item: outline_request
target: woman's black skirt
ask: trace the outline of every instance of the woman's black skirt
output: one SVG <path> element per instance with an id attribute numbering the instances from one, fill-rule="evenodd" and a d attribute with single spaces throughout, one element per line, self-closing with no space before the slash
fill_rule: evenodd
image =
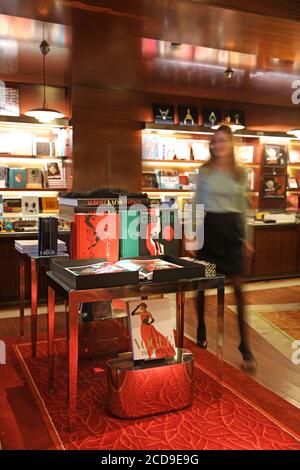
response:
<path id="1" fill-rule="evenodd" d="M 198 251 L 197 258 L 216 264 L 218 273 L 226 275 L 241 275 L 243 271 L 243 248 L 245 236 L 245 229 L 241 213 L 212 213 L 210 212 L 205 214 L 204 225 L 204 246 Z"/>

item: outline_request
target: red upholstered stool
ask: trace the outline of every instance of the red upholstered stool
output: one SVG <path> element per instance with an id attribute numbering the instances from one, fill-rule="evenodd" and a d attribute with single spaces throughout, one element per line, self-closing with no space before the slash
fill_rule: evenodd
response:
<path id="1" fill-rule="evenodd" d="M 137 366 L 133 362 L 131 354 L 126 357 L 116 359 L 112 359 L 107 362 L 108 368 L 108 406 L 110 411 L 116 416 L 122 418 L 135 418 L 158 414 L 183 409 L 192 403 L 192 390 L 194 370 L 194 358 L 192 353 L 188 350 L 176 348 L 177 355 L 173 358 L 157 361 L 149 361 Z"/>

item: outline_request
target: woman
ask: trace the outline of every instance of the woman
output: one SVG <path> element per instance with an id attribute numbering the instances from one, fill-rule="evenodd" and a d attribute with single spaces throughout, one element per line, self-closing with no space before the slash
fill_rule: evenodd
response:
<path id="1" fill-rule="evenodd" d="M 244 369 L 256 369 L 256 362 L 250 348 L 244 321 L 244 301 L 242 289 L 242 280 L 243 262 L 245 255 L 250 255 L 253 251 L 252 245 L 248 239 L 246 220 L 246 201 L 245 196 L 246 184 L 245 175 L 241 168 L 237 166 L 234 156 L 233 136 L 230 127 L 222 125 L 217 131 L 210 142 L 210 160 L 200 168 L 198 176 L 196 196 L 196 203 L 204 205 L 205 216 L 204 221 L 204 244 L 197 254 L 198 258 L 216 264 L 218 272 L 228 276 L 235 291 L 240 337 L 239 349 L 244 361 Z M 207 348 L 206 331 L 204 317 L 204 292 L 198 292 L 198 329 L 197 334 L 199 347 Z"/>
<path id="2" fill-rule="evenodd" d="M 151 312 L 147 310 L 147 303 L 142 302 L 135 308 L 131 315 L 140 314 L 141 323 L 140 330 L 141 338 L 147 351 L 148 357 L 150 359 L 156 359 L 168 357 L 172 357 L 176 355 L 176 351 L 172 345 L 169 341 L 167 337 L 157 330 L 153 324 L 155 321 Z"/>

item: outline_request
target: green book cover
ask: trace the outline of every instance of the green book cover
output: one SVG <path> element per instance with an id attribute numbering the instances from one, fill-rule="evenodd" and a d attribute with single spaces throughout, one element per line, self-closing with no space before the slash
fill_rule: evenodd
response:
<path id="1" fill-rule="evenodd" d="M 119 254 L 120 258 L 133 257 L 139 256 L 139 236 L 135 237 L 136 231 L 139 226 L 139 211 L 120 211 L 120 231 L 119 250 Z M 129 231 L 130 226 L 137 227 L 133 234 L 130 234 Z"/>

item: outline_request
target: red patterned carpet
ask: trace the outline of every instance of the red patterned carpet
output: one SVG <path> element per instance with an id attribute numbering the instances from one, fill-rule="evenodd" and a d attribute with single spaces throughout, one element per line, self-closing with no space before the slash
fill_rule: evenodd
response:
<path id="1" fill-rule="evenodd" d="M 56 382 L 55 393 L 51 396 L 47 391 L 47 371 L 46 342 L 39 342 L 38 358 L 34 360 L 30 358 L 30 345 L 19 345 L 15 347 L 18 358 L 46 423 L 48 432 L 57 448 L 74 449 L 141 449 L 145 450 L 156 449 L 181 449 L 259 449 L 300 450 L 300 436 L 287 430 L 268 414 L 232 390 L 232 387 L 224 387 L 222 399 L 218 400 L 214 398 L 216 382 L 197 365 L 196 370 L 193 405 L 184 411 L 136 420 L 123 420 L 115 418 L 108 413 L 105 406 L 106 381 L 104 369 L 99 368 L 99 362 L 80 361 L 79 374 L 78 417 L 77 430 L 69 435 L 67 428 L 66 394 L 67 390 L 66 362 L 63 354 L 57 355 L 55 368 Z M 64 340 L 58 340 L 56 344 L 57 352 L 62 353 L 65 346 Z M 260 386 L 266 400 L 272 400 L 273 394 Z M 250 383 L 251 379 L 245 376 L 244 380 Z M 287 411 L 292 406 L 287 404 Z"/>

